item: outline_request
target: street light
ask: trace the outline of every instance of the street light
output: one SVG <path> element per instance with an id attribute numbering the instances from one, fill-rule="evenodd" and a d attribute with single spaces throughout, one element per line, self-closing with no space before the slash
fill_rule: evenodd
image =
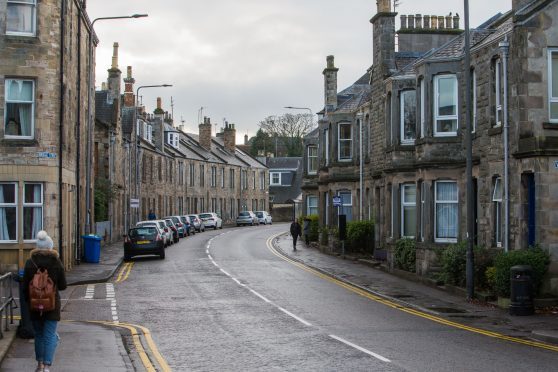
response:
<path id="1" fill-rule="evenodd" d="M 288 109 L 303 110 L 308 110 L 310 114 L 311 122 L 312 126 L 313 124 L 313 114 L 311 109 L 306 107 L 301 107 L 285 106 L 284 108 Z"/>
<path id="2" fill-rule="evenodd" d="M 91 233 L 91 195 L 92 163 L 92 153 L 93 129 L 92 106 L 91 108 L 92 100 L 92 90 L 94 90 L 93 73 L 92 74 L 93 65 L 92 61 L 93 57 L 93 42 L 92 35 L 94 31 L 93 27 L 96 21 L 108 20 L 138 18 L 148 17 L 148 14 L 134 14 L 127 16 L 121 16 L 101 17 L 94 19 L 91 23 L 91 28 L 89 35 L 88 55 L 89 61 L 88 76 L 87 80 L 89 84 L 88 91 L 87 105 L 88 109 L 87 132 L 87 144 L 86 149 L 87 153 L 86 172 L 86 218 L 85 233 L 86 235 Z"/>

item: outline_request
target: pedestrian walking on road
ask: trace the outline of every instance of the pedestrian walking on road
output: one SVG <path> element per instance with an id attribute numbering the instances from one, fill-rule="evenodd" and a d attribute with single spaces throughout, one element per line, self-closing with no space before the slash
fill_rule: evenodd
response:
<path id="1" fill-rule="evenodd" d="M 290 233 L 292 237 L 293 241 L 293 250 L 296 251 L 296 245 L 298 237 L 300 237 L 302 233 L 300 224 L 299 224 L 297 220 L 295 219 L 292 223 L 290 227 Z"/>
<path id="2" fill-rule="evenodd" d="M 304 218 L 303 225 L 303 231 L 306 245 L 308 246 L 310 242 L 309 240 L 310 230 L 310 226 L 311 220 L 308 218 Z"/>
<path id="3" fill-rule="evenodd" d="M 37 366 L 36 372 L 49 372 L 53 361 L 55 352 L 58 345 L 59 337 L 57 333 L 57 326 L 61 316 L 61 303 L 59 291 L 66 289 L 67 285 L 63 266 L 57 251 L 53 250 L 53 241 L 48 235 L 46 231 L 40 230 L 37 235 L 36 249 L 31 251 L 31 257 L 26 261 L 24 269 L 23 287 L 25 299 L 32 305 L 31 298 L 35 299 L 35 294 L 30 293 L 30 285 L 33 281 L 33 288 L 36 288 L 36 278 L 42 273 L 47 273 L 54 286 L 54 305 L 53 310 L 47 311 L 38 310 L 31 306 L 31 310 L 30 314 L 35 334 L 35 354 L 38 365 Z M 45 289 L 48 298 L 49 289 Z"/>
<path id="4" fill-rule="evenodd" d="M 156 214 L 152 211 L 154 210 L 150 210 L 149 214 L 148 215 L 148 220 L 155 220 L 157 219 Z"/>

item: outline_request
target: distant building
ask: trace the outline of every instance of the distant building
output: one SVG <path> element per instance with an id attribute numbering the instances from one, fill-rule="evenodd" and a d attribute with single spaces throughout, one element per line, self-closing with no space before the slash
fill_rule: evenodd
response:
<path id="1" fill-rule="evenodd" d="M 291 221 L 294 215 L 298 216 L 302 214 L 301 207 L 301 202 L 302 164 L 302 158 L 298 157 L 281 157 L 277 158 L 271 157 L 265 158 L 265 163 L 269 169 L 269 194 L 272 214 L 274 221 Z"/>

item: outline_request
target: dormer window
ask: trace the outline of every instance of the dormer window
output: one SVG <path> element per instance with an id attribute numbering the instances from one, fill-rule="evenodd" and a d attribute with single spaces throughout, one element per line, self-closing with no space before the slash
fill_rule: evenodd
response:
<path id="1" fill-rule="evenodd" d="M 171 132 L 173 133 L 168 133 L 168 136 L 167 143 L 173 147 L 177 149 L 179 149 L 179 134 L 177 133 Z"/>

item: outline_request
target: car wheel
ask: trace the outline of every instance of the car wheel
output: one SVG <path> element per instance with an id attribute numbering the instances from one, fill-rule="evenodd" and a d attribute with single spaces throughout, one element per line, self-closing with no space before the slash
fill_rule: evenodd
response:
<path id="1" fill-rule="evenodd" d="M 160 260 L 161 259 L 165 259 L 165 253 L 164 249 L 161 249 L 159 253 Z"/>
<path id="2" fill-rule="evenodd" d="M 264 226 L 267 225 L 267 221 L 264 220 L 264 224 L 263 222 Z"/>
<path id="3" fill-rule="evenodd" d="M 124 261 L 131 261 L 132 256 L 128 254 L 125 253 L 124 256 Z"/>

